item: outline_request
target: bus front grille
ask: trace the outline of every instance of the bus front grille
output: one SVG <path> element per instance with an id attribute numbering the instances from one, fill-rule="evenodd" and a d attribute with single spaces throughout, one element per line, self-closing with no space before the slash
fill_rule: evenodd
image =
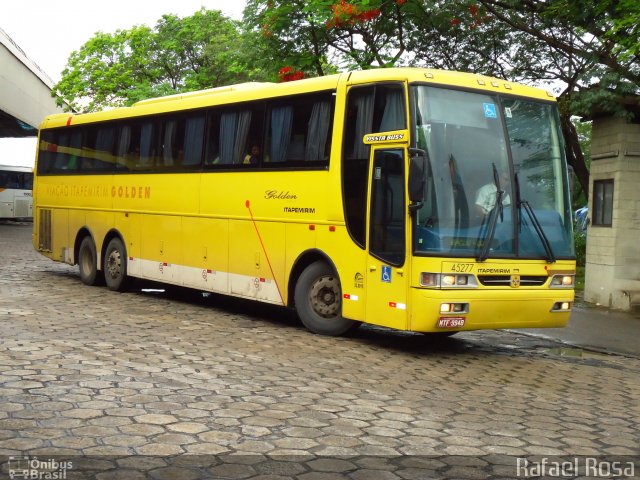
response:
<path id="1" fill-rule="evenodd" d="M 42 251 L 52 252 L 51 223 L 51 210 L 40 209 L 39 212 L 39 234 L 38 239 L 39 249 Z"/>
<path id="2" fill-rule="evenodd" d="M 478 279 L 482 285 L 489 286 L 512 286 L 512 279 L 510 275 L 479 275 Z M 543 286 L 549 277 L 547 276 L 520 276 L 519 281 L 519 285 L 523 287 L 532 286 Z"/>

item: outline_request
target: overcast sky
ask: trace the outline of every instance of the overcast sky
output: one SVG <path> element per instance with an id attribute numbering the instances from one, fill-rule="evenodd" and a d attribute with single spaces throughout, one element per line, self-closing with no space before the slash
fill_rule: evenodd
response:
<path id="1" fill-rule="evenodd" d="M 181 17 L 191 15 L 202 7 L 221 10 L 224 14 L 232 18 L 240 19 L 245 4 L 244 0 L 111 0 L 99 2 L 88 0 L 0 0 L 0 26 L 29 57 L 56 82 L 60 80 L 61 73 L 71 52 L 78 49 L 98 31 L 108 33 L 142 24 L 153 26 L 163 14 L 176 14 Z M 25 139 L 0 139 L 0 164 L 34 166 L 35 138 Z"/>

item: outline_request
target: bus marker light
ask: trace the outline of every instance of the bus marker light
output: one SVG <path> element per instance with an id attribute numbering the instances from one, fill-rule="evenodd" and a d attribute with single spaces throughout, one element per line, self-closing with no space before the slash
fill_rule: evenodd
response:
<path id="1" fill-rule="evenodd" d="M 356 295 L 348 294 L 344 294 L 343 296 L 344 298 L 349 300 L 358 301 L 359 297 Z"/>
<path id="2" fill-rule="evenodd" d="M 309 230 L 313 230 L 311 231 L 315 230 L 315 225 L 311 224 L 309 226 Z"/>
<path id="3" fill-rule="evenodd" d="M 329 230 L 330 232 L 334 232 L 336 231 L 336 227 L 332 225 L 330 227 L 329 225 Z"/>
<path id="4" fill-rule="evenodd" d="M 389 302 L 389 307 L 398 309 L 402 310 L 406 310 L 406 304 L 402 303 L 393 302 Z"/>
<path id="5" fill-rule="evenodd" d="M 437 323 L 437 327 L 442 328 L 456 328 L 464 326 L 465 322 L 465 317 L 440 317 Z"/>

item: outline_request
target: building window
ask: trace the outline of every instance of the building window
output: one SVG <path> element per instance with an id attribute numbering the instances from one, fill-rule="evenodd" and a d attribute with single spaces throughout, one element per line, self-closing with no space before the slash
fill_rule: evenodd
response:
<path id="1" fill-rule="evenodd" d="M 612 227 L 612 222 L 613 202 L 614 182 L 612 178 L 607 180 L 600 180 L 594 181 L 593 188 L 593 208 L 592 225 L 599 226 L 605 226 Z"/>

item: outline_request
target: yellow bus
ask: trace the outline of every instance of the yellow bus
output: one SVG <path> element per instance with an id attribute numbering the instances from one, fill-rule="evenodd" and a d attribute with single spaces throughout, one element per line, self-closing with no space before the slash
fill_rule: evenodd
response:
<path id="1" fill-rule="evenodd" d="M 462 330 L 565 326 L 572 308 L 575 266 L 567 168 L 555 99 L 545 91 L 475 74 L 413 68 L 399 68 L 352 72 L 285 83 L 249 83 L 141 101 L 130 107 L 80 115 L 58 114 L 46 118 L 40 127 L 35 184 L 34 246 L 45 257 L 79 266 L 81 281 L 90 286 L 104 281 L 111 290 L 124 291 L 130 278 L 141 278 L 295 308 L 308 330 L 327 335 L 342 335 L 363 322 L 402 330 L 449 335 Z"/>

